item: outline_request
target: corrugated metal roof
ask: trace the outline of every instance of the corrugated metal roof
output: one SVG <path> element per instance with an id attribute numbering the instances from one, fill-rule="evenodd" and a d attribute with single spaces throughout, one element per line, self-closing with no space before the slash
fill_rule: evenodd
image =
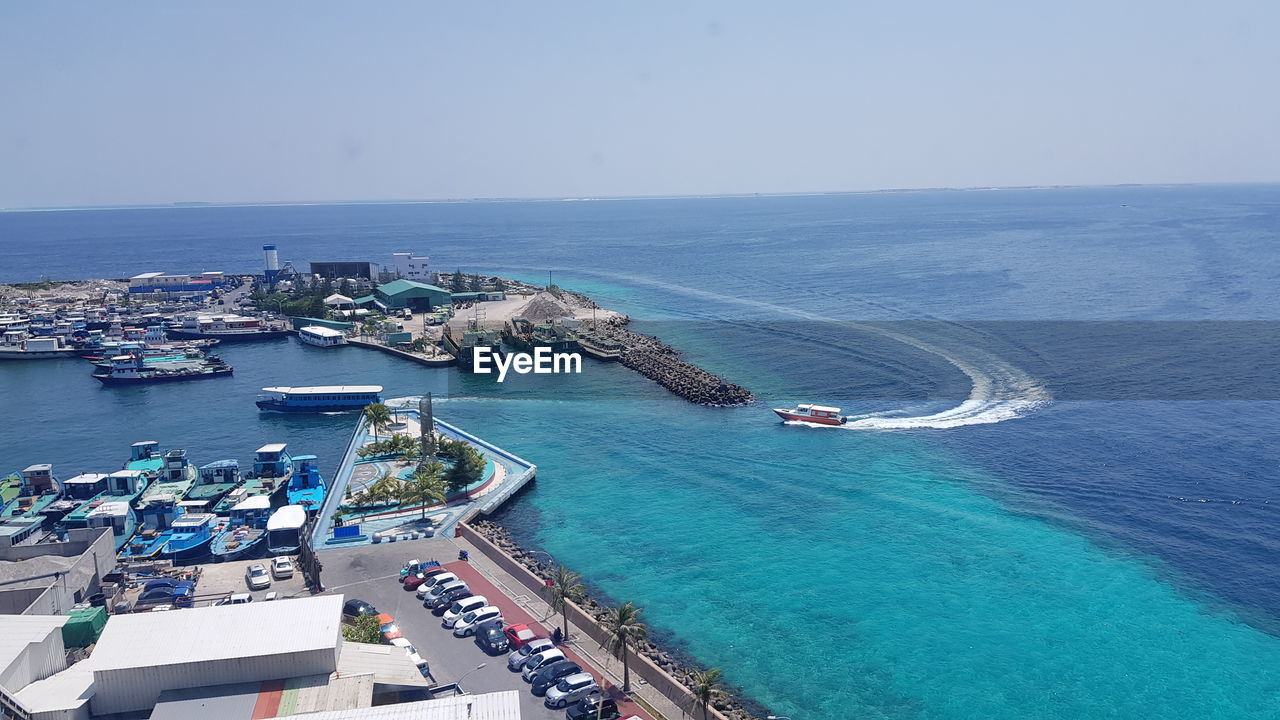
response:
<path id="1" fill-rule="evenodd" d="M 16 693 L 16 697 L 33 713 L 47 712 L 77 708 L 87 702 L 94 692 L 93 673 L 81 663 L 65 670 L 30 684 Z"/>
<path id="2" fill-rule="evenodd" d="M 416 702 L 394 704 L 349 710 L 316 712 L 303 715 L 285 716 L 309 720 L 520 720 L 519 691 L 510 690 L 492 693 L 463 695 L 439 699 Z"/>
<path id="3" fill-rule="evenodd" d="M 339 627 L 343 595 L 330 595 L 280 601 L 195 608 L 159 613 L 118 614 L 109 621 L 88 662 L 96 669 L 116 669 L 188 664 L 204 661 L 260 656 L 272 656 L 323 649 L 336 649 L 340 635 Z"/>
<path id="4" fill-rule="evenodd" d="M 341 651 L 336 668 L 340 674 L 371 674 L 375 682 L 386 685 L 395 685 L 427 688 L 430 684 L 410 660 L 404 648 L 391 645 L 379 645 L 343 641 Z"/>
<path id="5" fill-rule="evenodd" d="M 0 671 L 6 669 L 26 651 L 29 645 L 42 642 L 53 632 L 59 632 L 69 619 L 67 616 L 19 615 L 0 615 Z M 51 578 L 44 585 L 52 584 Z"/>

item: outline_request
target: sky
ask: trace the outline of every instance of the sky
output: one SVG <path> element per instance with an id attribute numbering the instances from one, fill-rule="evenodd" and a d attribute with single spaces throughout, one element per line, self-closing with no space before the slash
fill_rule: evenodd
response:
<path id="1" fill-rule="evenodd" d="M 0 4 L 0 208 L 205 202 L 283 202 L 512 197 L 578 197 L 844 191 L 890 188 L 1137 183 L 1280 181 L 1280 3 L 1235 1 L 918 2 L 665 2 L 225 2 L 11 2 Z"/>

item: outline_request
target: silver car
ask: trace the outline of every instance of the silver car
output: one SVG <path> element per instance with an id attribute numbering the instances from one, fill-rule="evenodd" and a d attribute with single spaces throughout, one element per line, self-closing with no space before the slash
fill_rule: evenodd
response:
<path id="1" fill-rule="evenodd" d="M 511 652 L 508 657 L 508 666 L 510 670 L 520 671 L 528 659 L 545 650 L 549 650 L 555 647 L 554 643 L 550 640 L 545 638 L 539 638 L 531 641 L 518 649 Z"/>
<path id="2" fill-rule="evenodd" d="M 597 693 L 600 689 L 595 680 L 589 673 L 584 672 L 571 675 L 561 679 L 557 684 L 547 690 L 544 702 L 548 708 L 561 708 L 574 703 L 593 693 Z"/>
<path id="3" fill-rule="evenodd" d="M 566 658 L 564 654 L 560 649 L 552 648 L 541 652 L 532 656 L 525 662 L 522 673 L 523 679 L 527 682 L 531 682 L 532 675 L 538 668 L 545 664 Z"/>

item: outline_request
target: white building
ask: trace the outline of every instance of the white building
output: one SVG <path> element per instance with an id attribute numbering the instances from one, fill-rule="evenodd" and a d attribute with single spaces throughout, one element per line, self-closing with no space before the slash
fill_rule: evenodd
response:
<path id="1" fill-rule="evenodd" d="M 284 716 L 291 720 L 520 720 L 520 693 L 516 689 L 482 694 L 470 694 L 423 701 L 383 705 L 361 708 L 310 713 L 304 715 Z"/>
<path id="2" fill-rule="evenodd" d="M 334 595 L 275 602 L 195 608 L 168 612 L 115 615 L 108 623 L 89 660 L 94 676 L 94 693 L 90 706 L 94 715 L 150 711 L 166 690 L 260 681 L 265 679 L 333 673 L 337 666 L 341 644 L 340 619 L 343 597 Z"/>
<path id="3" fill-rule="evenodd" d="M 65 647 L 62 636 L 62 628 L 70 618 L 64 615 L 54 616 L 32 615 L 0 615 L 0 685 L 12 695 L 29 685 L 67 668 Z"/>
<path id="4" fill-rule="evenodd" d="M 395 260 L 395 272 L 398 278 L 413 280 L 429 284 L 435 284 L 438 279 L 435 273 L 431 272 L 429 268 L 429 257 L 416 257 L 410 252 L 392 253 Z"/>

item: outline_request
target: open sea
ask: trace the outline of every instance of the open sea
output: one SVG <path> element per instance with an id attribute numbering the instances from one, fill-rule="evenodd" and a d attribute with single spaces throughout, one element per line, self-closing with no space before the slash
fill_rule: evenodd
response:
<path id="1" fill-rule="evenodd" d="M 136 439 L 187 448 L 198 464 L 230 456 L 248 461 L 256 447 L 273 440 L 319 455 L 326 474 L 335 467 L 354 418 L 259 415 L 252 400 L 263 385 L 378 383 L 389 396 L 435 391 L 441 417 L 537 463 L 539 480 L 501 516 L 520 541 L 550 551 L 610 598 L 640 605 L 655 634 L 703 664 L 716 667 L 761 710 L 796 718 L 995 719 L 1058 718 L 1278 718 L 1280 710 L 1280 185 L 1222 185 L 636 200 L 196 207 L 0 213 L 0 282 L 131 276 L 145 270 L 259 272 L 264 242 L 304 271 L 308 260 L 388 261 L 395 250 L 429 254 L 437 270 L 497 273 L 585 292 L 686 352 L 688 359 L 756 392 L 760 404 L 735 410 L 694 407 L 625 368 L 590 362 L 577 376 L 461 377 L 362 349 L 318 350 L 290 341 L 221 347 L 234 378 L 127 389 L 103 389 L 76 360 L 0 364 L 0 470 L 52 461 L 59 476 L 117 469 Z M 769 410 L 798 402 L 836 404 L 856 419 L 843 429 L 781 424 Z"/>

